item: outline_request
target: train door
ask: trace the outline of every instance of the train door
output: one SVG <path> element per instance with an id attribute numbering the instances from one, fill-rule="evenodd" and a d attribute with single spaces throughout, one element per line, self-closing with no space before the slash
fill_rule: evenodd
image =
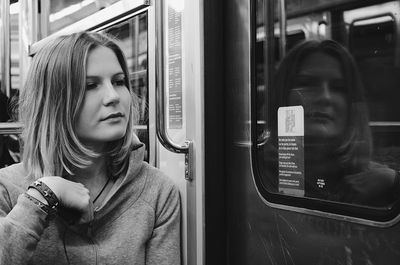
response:
<path id="1" fill-rule="evenodd" d="M 183 264 L 203 264 L 204 255 L 203 242 L 203 160 L 202 112 L 203 104 L 202 56 L 201 7 L 197 0 L 187 5 L 184 1 L 176 0 L 159 1 L 91 0 L 79 1 L 19 0 L 18 4 L 20 27 L 19 39 L 20 45 L 20 78 L 23 80 L 29 65 L 29 56 L 34 56 L 35 52 L 47 41 L 57 36 L 84 30 L 104 32 L 115 36 L 127 57 L 131 86 L 140 99 L 140 121 L 136 128 L 138 136 L 146 146 L 147 153 L 146 160 L 151 164 L 158 167 L 173 179 L 180 189 L 182 202 L 182 256 Z"/>
<path id="2" fill-rule="evenodd" d="M 158 83 L 156 99 L 158 106 L 155 119 L 158 138 L 165 148 L 160 148 L 159 157 L 159 168 L 171 176 L 178 176 L 176 183 L 180 186 L 183 206 L 183 226 L 184 264 L 204 264 L 205 255 L 204 238 L 204 158 L 205 154 L 204 147 L 204 124 L 203 113 L 204 109 L 203 58 L 203 31 L 202 16 L 203 8 L 200 1 L 167 0 L 155 2 L 158 12 L 156 16 L 158 40 L 159 46 L 157 50 Z"/>
<path id="3" fill-rule="evenodd" d="M 399 1 L 322 1 L 318 0 L 298 1 L 283 0 L 271 1 L 237 1 L 225 1 L 225 103 L 226 131 L 225 155 L 226 189 L 226 260 L 227 264 L 397 264 L 400 258 L 399 191 L 399 115 L 397 100 L 399 96 L 398 29 Z M 289 45 L 288 39 L 293 23 L 303 29 L 304 35 L 298 43 Z M 305 21 L 316 27 L 303 27 Z"/>

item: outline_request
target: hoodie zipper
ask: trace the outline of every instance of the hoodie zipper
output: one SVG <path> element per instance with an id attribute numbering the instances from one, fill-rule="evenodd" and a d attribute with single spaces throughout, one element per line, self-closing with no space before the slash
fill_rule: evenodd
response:
<path id="1" fill-rule="evenodd" d="M 92 231 L 93 222 L 92 220 L 89 224 L 87 234 L 88 232 L 88 239 L 93 248 L 95 256 L 95 264 L 97 265 L 98 263 L 98 249 L 97 245 L 94 240 L 93 238 Z"/>

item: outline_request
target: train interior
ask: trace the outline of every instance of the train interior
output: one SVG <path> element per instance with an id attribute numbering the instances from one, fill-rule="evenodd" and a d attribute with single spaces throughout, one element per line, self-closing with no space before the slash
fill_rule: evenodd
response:
<path id="1" fill-rule="evenodd" d="M 140 121 L 136 126 L 137 135 L 146 146 L 146 161 L 164 171 L 180 187 L 182 203 L 182 264 L 397 264 L 400 259 L 400 224 L 400 192 L 392 178 L 400 178 L 400 118 L 399 114 L 400 78 L 400 1 L 396 0 L 196 0 L 192 1 L 176 0 L 151 1 L 141 0 L 2 0 L 0 12 L 1 53 L 0 168 L 21 162 L 23 124 L 18 119 L 18 100 L 32 56 L 49 40 L 57 36 L 84 30 L 103 32 L 116 37 L 127 58 L 132 89 L 139 98 Z M 341 64 L 338 68 L 332 67 L 340 77 L 338 82 L 311 76 L 322 72 L 327 61 L 332 65 Z M 325 57 L 311 60 L 312 54 L 321 56 L 322 50 L 296 55 L 302 49 L 320 43 L 332 47 Z M 317 102 L 317 89 L 322 83 L 333 90 L 329 92 L 336 100 Z"/>

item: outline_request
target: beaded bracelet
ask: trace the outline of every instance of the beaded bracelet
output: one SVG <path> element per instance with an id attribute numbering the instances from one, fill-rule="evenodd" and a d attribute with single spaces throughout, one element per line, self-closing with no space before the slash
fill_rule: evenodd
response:
<path id="1" fill-rule="evenodd" d="M 24 193 L 25 198 L 26 197 L 36 205 L 43 211 L 48 215 L 48 219 L 50 219 L 54 218 L 57 212 L 58 211 L 54 209 L 49 207 L 49 206 L 43 203 L 34 197 L 26 193 Z"/>
<path id="2" fill-rule="evenodd" d="M 33 188 L 40 192 L 43 197 L 45 198 L 48 203 L 48 207 L 53 210 L 52 211 L 52 212 L 56 212 L 59 205 L 59 201 L 57 197 L 54 193 L 46 184 L 39 180 L 37 180 L 30 185 L 29 185 L 28 189 L 31 188 Z"/>

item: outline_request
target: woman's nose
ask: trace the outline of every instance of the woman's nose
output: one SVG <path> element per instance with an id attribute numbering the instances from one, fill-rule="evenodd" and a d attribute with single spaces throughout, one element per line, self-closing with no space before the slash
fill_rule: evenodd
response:
<path id="1" fill-rule="evenodd" d="M 319 90 L 318 97 L 321 98 L 326 99 L 330 99 L 332 95 L 332 92 L 330 86 L 328 82 L 322 82 L 321 86 Z"/>
<path id="2" fill-rule="evenodd" d="M 119 94 L 113 85 L 111 81 L 107 81 L 104 85 L 104 92 L 103 101 L 104 105 L 110 105 L 118 103 L 120 100 L 120 96 Z"/>

